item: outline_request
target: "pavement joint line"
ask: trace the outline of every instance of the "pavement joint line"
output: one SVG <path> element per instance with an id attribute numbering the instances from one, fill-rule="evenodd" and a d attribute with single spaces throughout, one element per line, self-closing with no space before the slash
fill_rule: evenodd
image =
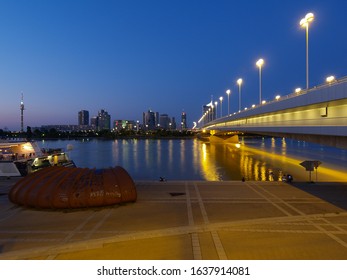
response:
<path id="1" fill-rule="evenodd" d="M 90 230 L 89 230 L 87 235 L 85 235 L 84 239 L 87 240 L 85 239 L 90 239 L 91 237 L 103 224 L 110 216 L 113 210 L 114 209 L 109 209 L 106 214 L 104 214 L 101 220 Z"/>
<path id="2" fill-rule="evenodd" d="M 327 201 L 302 198 L 289 198 L 286 193 L 281 191 L 279 200 L 273 195 L 278 193 L 275 190 L 275 186 L 282 186 L 281 190 L 286 191 L 286 188 L 293 187 L 285 183 L 280 183 L 275 185 L 250 183 L 256 189 L 266 195 L 263 189 L 270 191 L 269 199 L 268 203 L 280 203 L 279 206 L 287 206 L 284 208 L 292 213 L 292 216 L 286 216 L 276 211 L 276 217 L 268 217 L 257 219 L 244 216 L 242 220 L 233 220 L 229 219 L 224 222 L 218 222 L 218 219 L 214 224 L 209 221 L 207 225 L 201 219 L 197 225 L 193 220 L 192 226 L 184 226 L 188 222 L 185 218 L 183 226 L 178 225 L 177 227 L 165 228 L 153 230 L 117 231 L 112 230 L 110 231 L 97 229 L 98 236 L 105 236 L 111 234 L 115 235 L 97 239 L 97 236 L 92 235 L 94 239 L 88 240 L 81 239 L 88 234 L 87 225 L 94 225 L 88 222 L 85 227 L 75 228 L 74 233 L 66 243 L 56 242 L 50 242 L 55 237 L 60 235 L 51 236 L 53 238 L 40 238 L 34 239 L 31 237 L 41 237 L 34 232 L 42 233 L 42 237 L 50 236 L 49 234 L 55 231 L 17 231 L 0 230 L 0 234 L 4 232 L 4 236 L 12 236 L 5 233 L 13 233 L 20 237 L 22 232 L 24 237 L 26 233 L 33 234 L 28 238 L 20 238 L 16 240 L 23 240 L 27 242 L 37 242 L 38 246 L 33 246 L 32 250 L 19 247 L 13 251 L 8 251 L 4 248 L 6 251 L 0 252 L 0 260 L 9 252 L 13 252 L 13 255 L 17 260 L 19 252 L 23 254 L 28 253 L 29 258 L 33 258 L 32 252 L 36 251 L 38 257 L 47 256 L 49 252 L 55 254 L 75 251 L 80 248 L 84 249 L 101 248 L 105 245 L 124 241 L 139 240 L 167 236 L 190 235 L 192 240 L 192 246 L 197 244 L 201 233 L 208 232 L 212 235 L 213 231 L 218 234 L 224 231 L 243 231 L 266 232 L 304 233 L 326 234 L 337 242 L 341 241 L 338 237 L 344 238 L 346 233 L 345 229 L 347 225 L 342 222 L 346 221 L 347 212 L 340 208 L 334 208 L 338 210 L 329 210 L 331 207 L 325 207 L 327 211 L 332 211 L 328 213 L 305 214 L 300 215 L 296 210 L 302 210 L 300 207 L 295 205 L 295 203 L 310 203 L 312 200 L 313 206 L 317 203 L 325 203 L 329 205 Z M 145 193 L 144 199 L 140 200 L 143 202 L 158 190 L 159 196 L 163 203 L 173 202 L 178 204 L 189 203 L 183 195 L 180 199 L 174 197 L 170 199 L 162 195 L 163 190 L 158 187 L 163 187 L 163 183 L 157 182 L 151 190 Z M 198 182 L 198 187 L 203 186 L 199 189 L 204 196 L 200 197 L 203 207 L 208 206 L 205 210 L 207 216 L 206 209 L 210 209 L 209 203 L 224 203 L 229 198 L 223 197 L 224 198 L 210 199 L 205 192 L 205 186 L 211 184 L 211 182 L 204 183 Z M 189 196 L 189 202 L 191 207 L 199 205 L 200 201 L 195 196 L 191 197 L 194 192 L 193 184 L 189 180 L 186 185 L 190 191 Z M 56 231 L 55 234 L 61 234 L 63 240 L 72 232 L 67 229 L 62 231 Z M 224 184 L 217 182 L 212 185 L 218 187 L 222 186 L 221 190 L 226 190 L 225 186 L 234 186 L 229 182 Z M 293 224 L 303 225 L 302 229 L 291 229 Z M 47 244 L 56 244 L 47 246 L 43 248 L 44 244 L 39 245 L 39 242 L 44 242 L 44 240 L 48 241 Z M 184 185 L 181 181 L 178 190 L 184 192 Z M 22 208 L 14 207 L 8 211 L 22 210 Z M 168 188 L 174 187 L 174 184 L 171 185 L 164 182 Z M 92 213 L 87 213 L 81 220 L 85 219 Z M 245 200 L 241 203 L 249 204 L 249 200 Z M 346 247 L 344 240 L 339 244 Z M 287 208 L 296 209 L 295 213 Z M 143 185 L 142 190 L 145 190 L 147 185 Z M 235 186 L 241 186 L 238 181 Z M 16 239 L 6 239 L 14 242 Z M 264 200 L 259 197 L 257 201 Z M 192 217 L 194 220 L 194 214 L 192 210 Z M 229 201 L 229 203 L 235 203 L 235 201 Z M 344 247 L 341 252 L 345 252 Z M 216 241 L 214 246 L 217 248 Z M 310 228 L 312 228 L 312 232 L 309 231 Z M 152 185 L 148 185 L 150 189 Z M 279 224 L 279 228 L 275 227 Z M 247 228 L 252 226 L 255 228 Z M 155 242 L 155 240 L 147 242 Z M 219 192 L 217 191 L 217 197 Z"/>
<path id="3" fill-rule="evenodd" d="M 72 231 L 70 231 L 70 233 L 63 239 L 63 243 L 65 243 L 69 241 L 75 234 L 79 232 L 79 230 L 83 228 L 96 214 L 96 212 L 95 212 L 90 215 L 81 223 Z"/>
<path id="4" fill-rule="evenodd" d="M 289 220 L 301 220 L 306 219 L 306 217 L 298 216 L 264 218 L 253 220 L 246 220 L 234 222 L 220 223 L 190 227 L 171 228 L 147 232 L 143 233 L 143 232 L 115 236 L 84 241 L 79 241 L 51 246 L 41 247 L 11 251 L 0 254 L 0 259 L 15 259 L 28 258 L 51 255 L 57 255 L 61 253 L 65 253 L 79 251 L 87 249 L 95 249 L 103 247 L 106 244 L 121 242 L 125 241 L 136 240 L 166 236 L 173 236 L 175 235 L 199 232 L 210 232 L 214 230 L 229 228 L 233 226 L 248 225 L 253 222 L 253 224 L 274 223 L 278 221 Z M 347 211 L 343 215 L 331 214 L 321 214 L 319 215 L 315 214 L 309 215 L 313 218 L 323 216 L 330 216 L 334 217 L 339 216 L 347 216 Z"/>
<path id="5" fill-rule="evenodd" d="M 278 199 L 288 207 L 300 215 L 307 218 L 307 222 L 315 227 L 323 233 L 324 233 L 332 239 L 334 240 L 347 249 L 347 243 L 325 229 L 321 226 L 315 223 L 315 219 L 312 219 L 308 218 L 306 213 L 303 212 L 292 205 L 288 203 L 274 194 L 270 192 L 263 188 L 262 189 L 263 191 L 269 195 Z"/>
<path id="6" fill-rule="evenodd" d="M 256 193 L 264 199 L 270 203 L 275 207 L 281 211 L 283 213 L 288 216 L 293 216 L 292 214 L 287 211 L 282 207 L 277 204 L 257 190 L 256 190 L 255 186 L 251 185 L 249 184 L 251 183 L 246 182 L 245 185 Z"/>
<path id="7" fill-rule="evenodd" d="M 211 232 L 212 237 L 218 256 L 220 260 L 227 260 L 227 257 L 223 246 L 217 231 L 213 230 Z M 204 203 L 200 194 L 199 189 L 196 182 L 194 185 L 195 190 L 199 203 L 200 210 L 202 214 L 203 218 L 205 224 L 210 224 L 206 210 L 204 206 Z"/>
<path id="8" fill-rule="evenodd" d="M 191 236 L 192 247 L 193 253 L 193 258 L 196 260 L 201 260 L 202 258 L 201 249 L 199 241 L 198 234 L 196 233 L 192 233 Z M 187 208 L 188 222 L 189 226 L 194 226 L 194 218 L 192 210 L 190 193 L 189 191 L 188 182 L 185 182 L 185 186 L 186 198 Z"/>
<path id="9" fill-rule="evenodd" d="M 325 218 L 320 219 L 323 220 L 327 224 L 335 228 L 341 233 L 347 233 L 347 231 L 339 226 L 338 224 L 333 223 Z"/>
<path id="10" fill-rule="evenodd" d="M 65 237 L 61 242 L 62 243 L 67 243 L 75 234 L 79 233 L 80 229 L 82 229 L 96 214 L 96 212 L 95 212 L 90 215 L 78 226 Z M 49 260 L 53 259 L 55 258 L 57 254 L 49 254 L 46 259 Z"/>

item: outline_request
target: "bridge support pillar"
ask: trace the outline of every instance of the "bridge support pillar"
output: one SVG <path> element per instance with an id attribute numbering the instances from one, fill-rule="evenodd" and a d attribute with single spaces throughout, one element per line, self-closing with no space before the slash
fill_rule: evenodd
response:
<path id="1" fill-rule="evenodd" d="M 212 135 L 209 137 L 209 141 L 212 143 L 239 143 L 239 139 L 238 135 L 234 135 L 236 134 L 232 135 Z"/>

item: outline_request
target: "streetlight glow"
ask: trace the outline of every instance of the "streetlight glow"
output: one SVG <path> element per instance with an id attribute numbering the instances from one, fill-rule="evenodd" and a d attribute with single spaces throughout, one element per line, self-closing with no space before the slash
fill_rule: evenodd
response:
<path id="1" fill-rule="evenodd" d="M 241 109 L 241 86 L 243 81 L 240 77 L 237 81 L 237 83 L 239 87 L 239 112 Z"/>
<path id="2" fill-rule="evenodd" d="M 335 81 L 335 77 L 334 76 L 330 76 L 326 78 L 326 82 L 329 83 L 333 83 L 331 82 Z"/>
<path id="3" fill-rule="evenodd" d="M 264 63 L 264 61 L 262 58 L 260 59 L 256 62 L 256 65 L 259 69 L 259 104 L 263 103 L 262 102 L 262 87 L 261 72 L 262 67 Z"/>
<path id="4" fill-rule="evenodd" d="M 222 95 L 219 99 L 221 104 L 221 118 L 222 116 L 222 104 L 223 98 Z"/>
<path id="5" fill-rule="evenodd" d="M 312 22 L 314 18 L 314 14 L 312 13 L 307 13 L 305 17 L 306 18 L 301 19 L 300 24 L 303 28 L 304 27 L 308 26 L 309 22 Z"/>
<path id="6" fill-rule="evenodd" d="M 309 23 L 313 21 L 314 17 L 313 13 L 307 13 L 304 19 L 303 17 L 300 22 L 300 26 L 305 28 L 306 30 L 306 89 L 310 88 L 309 87 L 309 67 L 308 50 L 308 39 Z"/>
<path id="7" fill-rule="evenodd" d="M 216 100 L 214 104 L 215 104 L 215 106 L 216 109 L 215 110 L 216 118 L 218 118 L 218 113 L 217 109 L 218 103 Z"/>
<path id="8" fill-rule="evenodd" d="M 228 97 L 228 116 L 230 113 L 230 105 L 229 96 L 231 92 L 231 91 L 229 88 L 226 92 L 226 93 Z"/>

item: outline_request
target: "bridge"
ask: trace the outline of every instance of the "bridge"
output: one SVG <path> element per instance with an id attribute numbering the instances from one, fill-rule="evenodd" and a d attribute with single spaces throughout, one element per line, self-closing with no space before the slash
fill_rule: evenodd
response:
<path id="1" fill-rule="evenodd" d="M 207 112 L 200 120 L 199 126 L 201 130 L 206 130 L 212 135 L 237 135 L 241 133 L 251 133 L 270 136 L 291 138 L 340 148 L 347 149 L 347 77 L 337 80 L 332 80 L 325 84 L 314 87 L 307 90 L 301 90 L 285 96 L 279 97 L 271 102 L 267 102 L 239 112 L 218 118 L 213 119 L 213 114 Z"/>

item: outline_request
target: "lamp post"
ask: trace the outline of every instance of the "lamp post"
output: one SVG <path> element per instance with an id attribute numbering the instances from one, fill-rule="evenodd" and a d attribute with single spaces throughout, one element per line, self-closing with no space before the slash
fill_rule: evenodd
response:
<path id="1" fill-rule="evenodd" d="M 230 113 L 230 105 L 229 96 L 231 92 L 231 91 L 229 88 L 226 92 L 226 93 L 228 97 L 228 116 Z"/>
<path id="2" fill-rule="evenodd" d="M 261 73 L 262 67 L 264 63 L 264 60 L 263 59 L 259 59 L 256 63 L 256 65 L 259 69 L 259 104 L 261 104 L 262 100 L 262 86 Z"/>
<path id="3" fill-rule="evenodd" d="M 239 111 L 241 111 L 241 86 L 243 81 L 240 77 L 237 81 L 237 82 L 239 89 Z"/>
<path id="4" fill-rule="evenodd" d="M 222 104 L 223 98 L 222 95 L 219 99 L 221 104 L 221 118 L 222 116 Z"/>
<path id="5" fill-rule="evenodd" d="M 307 14 L 306 14 L 305 18 L 301 19 L 300 24 L 300 26 L 306 28 L 306 89 L 310 88 L 309 87 L 309 64 L 308 43 L 308 39 L 309 23 L 313 21 L 314 17 L 313 13 L 309 13 Z"/>
<path id="6" fill-rule="evenodd" d="M 218 103 L 216 100 L 214 104 L 215 104 L 215 108 L 217 109 L 215 109 L 216 119 L 218 118 L 218 114 L 217 107 Z"/>

